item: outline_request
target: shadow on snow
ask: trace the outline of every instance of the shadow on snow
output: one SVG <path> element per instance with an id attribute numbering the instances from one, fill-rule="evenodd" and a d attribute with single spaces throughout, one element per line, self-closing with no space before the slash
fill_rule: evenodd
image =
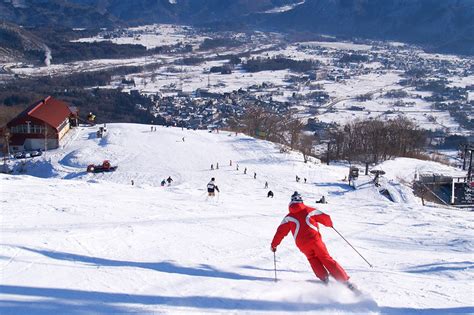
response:
<path id="1" fill-rule="evenodd" d="M 411 273 L 430 273 L 434 272 L 453 271 L 465 270 L 466 271 L 473 269 L 474 265 L 471 261 L 464 261 L 462 262 L 452 262 L 438 263 L 428 264 L 416 266 L 405 271 Z"/>
<path id="2" fill-rule="evenodd" d="M 362 302 L 349 304 L 332 303 L 328 304 L 304 303 L 294 303 L 286 301 L 275 301 L 221 297 L 195 296 L 179 297 L 155 295 L 145 295 L 76 290 L 68 289 L 46 288 L 0 285 L 0 293 L 28 297 L 45 298 L 49 300 L 31 301 L 0 300 L 0 313 L 52 313 L 56 311 L 65 311 L 69 314 L 101 312 L 99 313 L 116 313 L 137 312 L 138 308 L 133 310 L 133 306 L 148 305 L 175 307 L 187 307 L 203 309 L 238 310 L 287 311 L 303 311 L 336 309 L 340 310 L 365 312 L 376 307 L 375 303 Z M 131 304 L 127 307 L 113 304 Z"/>
<path id="3" fill-rule="evenodd" d="M 349 185 L 344 183 L 328 182 L 324 182 L 322 183 L 315 183 L 314 185 L 318 187 L 330 187 L 339 189 L 337 190 L 333 190 L 328 192 L 330 196 L 331 195 L 335 196 L 344 195 L 345 193 L 352 192 L 354 189 Z"/>
<path id="4" fill-rule="evenodd" d="M 0 301 L 0 313 L 4 314 L 11 313 L 24 313 L 49 314 L 62 311 L 68 314 L 99 313 L 138 313 L 140 306 L 185 307 L 204 309 L 254 311 L 284 311 L 288 312 L 317 311 L 327 311 L 335 310 L 348 312 L 361 313 L 379 311 L 384 314 L 459 314 L 473 312 L 474 307 L 460 307 L 435 309 L 431 308 L 424 309 L 385 307 L 378 307 L 375 302 L 367 301 L 347 304 L 343 304 L 334 302 L 329 304 L 248 299 L 202 296 L 191 296 L 181 297 L 102 292 L 65 289 L 0 285 L 0 291 L 4 296 Z M 6 300 L 5 295 L 14 295 L 23 297 L 46 298 L 47 300 L 24 301 Z M 127 307 L 119 304 L 130 304 Z"/>
<path id="5" fill-rule="evenodd" d="M 25 247 L 19 247 L 25 250 L 40 254 L 50 258 L 65 261 L 70 261 L 82 263 L 95 266 L 108 267 L 127 267 L 148 269 L 156 271 L 168 273 L 202 277 L 220 278 L 236 280 L 246 280 L 269 281 L 273 281 L 272 278 L 261 277 L 238 274 L 238 273 L 222 271 L 206 264 L 201 264 L 197 267 L 190 267 L 180 266 L 172 262 L 167 261 L 159 262 L 139 262 L 116 260 L 81 255 L 54 251 L 32 249 Z"/>

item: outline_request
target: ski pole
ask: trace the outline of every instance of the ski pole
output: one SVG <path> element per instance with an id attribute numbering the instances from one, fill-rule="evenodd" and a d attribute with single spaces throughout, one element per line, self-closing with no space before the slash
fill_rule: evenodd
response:
<path id="1" fill-rule="evenodd" d="M 276 263 L 276 252 L 272 252 L 274 253 L 274 268 L 275 278 L 275 282 L 277 282 L 277 278 Z"/>
<path id="2" fill-rule="evenodd" d="M 341 236 L 342 239 L 346 241 L 348 245 L 350 245 L 355 252 L 372 268 L 373 268 L 373 265 L 368 262 L 349 242 L 349 241 L 346 240 L 342 234 L 337 231 L 334 227 L 332 227 L 336 232 L 337 234 L 338 232 L 339 236 Z"/>

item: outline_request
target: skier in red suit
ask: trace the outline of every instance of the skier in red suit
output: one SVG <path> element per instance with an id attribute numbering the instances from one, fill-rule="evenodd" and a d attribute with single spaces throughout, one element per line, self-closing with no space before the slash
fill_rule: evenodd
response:
<path id="1" fill-rule="evenodd" d="M 333 226 L 330 216 L 320 211 L 305 205 L 299 193 L 294 191 L 289 207 L 289 211 L 278 228 L 271 244 L 271 249 L 274 253 L 277 247 L 286 235 L 291 231 L 294 237 L 296 245 L 299 249 L 307 258 L 314 272 L 319 279 L 325 283 L 329 282 L 329 274 L 334 277 L 337 281 L 344 283 L 351 289 L 356 287 L 348 281 L 349 277 L 343 268 L 330 256 L 319 232 L 318 222 L 328 227 Z"/>

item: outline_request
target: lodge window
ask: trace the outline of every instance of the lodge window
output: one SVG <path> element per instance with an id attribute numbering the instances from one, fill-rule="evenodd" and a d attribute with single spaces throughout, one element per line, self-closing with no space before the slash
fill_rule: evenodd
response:
<path id="1" fill-rule="evenodd" d="M 11 127 L 11 132 L 14 133 L 27 134 L 28 132 L 28 125 L 24 124 L 23 125 L 19 125 Z M 44 126 L 40 125 L 30 125 L 30 134 L 40 134 L 44 133 Z"/>
<path id="2" fill-rule="evenodd" d="M 44 126 L 38 125 L 32 125 L 30 129 L 30 133 L 41 134 L 45 133 L 44 132 Z"/>
<path id="3" fill-rule="evenodd" d="M 15 126 L 11 128 L 11 132 L 16 133 L 27 133 L 27 125 L 18 125 L 16 126 Z"/>

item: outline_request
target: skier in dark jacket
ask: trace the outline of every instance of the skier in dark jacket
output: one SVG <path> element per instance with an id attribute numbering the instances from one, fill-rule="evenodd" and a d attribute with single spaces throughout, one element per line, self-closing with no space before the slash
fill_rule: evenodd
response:
<path id="1" fill-rule="evenodd" d="M 173 180 L 170 175 L 167 179 L 168 185 L 171 185 L 171 183 Z"/>
<path id="2" fill-rule="evenodd" d="M 211 180 L 207 185 L 208 196 L 212 196 L 211 197 L 215 196 L 215 191 L 220 192 L 218 187 L 215 183 L 215 178 L 211 178 Z"/>

